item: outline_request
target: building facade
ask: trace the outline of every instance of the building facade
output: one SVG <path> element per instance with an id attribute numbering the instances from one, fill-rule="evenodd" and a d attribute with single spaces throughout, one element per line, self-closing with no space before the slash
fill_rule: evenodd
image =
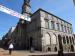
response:
<path id="1" fill-rule="evenodd" d="M 62 48 L 64 52 L 65 51 L 74 51 L 74 41 L 75 43 L 74 37 L 72 33 L 73 33 L 72 24 L 64 20 L 63 20 L 60 18 L 48 12 L 41 9 L 40 9 L 38 10 L 31 16 L 32 20 L 33 21 L 29 24 L 28 25 L 28 29 L 27 27 L 28 31 L 28 38 L 29 36 L 31 40 L 32 38 L 32 43 L 31 44 L 33 45 L 34 49 L 38 50 L 37 49 L 39 50 L 46 51 L 60 51 L 58 50 Z"/>

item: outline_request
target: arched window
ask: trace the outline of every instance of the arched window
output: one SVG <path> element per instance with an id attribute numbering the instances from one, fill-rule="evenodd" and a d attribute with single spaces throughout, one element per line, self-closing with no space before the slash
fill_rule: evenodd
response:
<path id="1" fill-rule="evenodd" d="M 67 29 L 65 25 L 64 27 L 64 32 L 68 33 L 67 32 Z"/>
<path id="2" fill-rule="evenodd" d="M 61 30 L 63 33 L 64 27 L 63 29 L 63 25 L 61 25 Z"/>
<path id="3" fill-rule="evenodd" d="M 57 30 L 60 31 L 60 26 L 58 22 L 57 25 Z"/>
<path id="4" fill-rule="evenodd" d="M 72 42 L 71 37 L 69 37 L 70 41 L 71 44 Z"/>
<path id="5" fill-rule="evenodd" d="M 51 21 L 51 29 L 53 29 L 54 31 L 55 27 L 55 22 L 53 21 Z"/>
<path id="6" fill-rule="evenodd" d="M 66 44 L 66 40 L 64 36 L 63 39 L 63 43 Z"/>
<path id="7" fill-rule="evenodd" d="M 67 44 L 69 44 L 69 40 L 68 36 L 66 36 Z"/>
<path id="8" fill-rule="evenodd" d="M 45 36 L 44 41 L 45 39 L 45 44 L 47 45 L 51 45 L 50 44 L 51 40 L 50 42 L 51 38 L 49 34 L 50 33 L 46 33 Z"/>
<path id="9" fill-rule="evenodd" d="M 51 35 L 51 44 L 56 44 L 57 42 L 57 38 L 55 34 L 53 32 Z"/>

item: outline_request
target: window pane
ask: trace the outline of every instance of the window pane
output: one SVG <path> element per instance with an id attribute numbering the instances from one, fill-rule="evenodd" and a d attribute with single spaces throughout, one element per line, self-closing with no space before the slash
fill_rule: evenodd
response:
<path id="1" fill-rule="evenodd" d="M 67 32 L 66 27 L 65 25 L 64 27 L 64 31 Z"/>
<path id="2" fill-rule="evenodd" d="M 51 22 L 49 22 L 49 29 L 51 29 Z"/>
<path id="3" fill-rule="evenodd" d="M 53 21 L 51 21 L 51 29 L 55 29 L 55 25 Z"/>
<path id="4" fill-rule="evenodd" d="M 61 25 L 61 31 L 63 31 L 63 25 Z"/>
<path id="5" fill-rule="evenodd" d="M 57 30 L 61 31 L 60 30 L 60 27 L 58 22 L 57 24 Z"/>

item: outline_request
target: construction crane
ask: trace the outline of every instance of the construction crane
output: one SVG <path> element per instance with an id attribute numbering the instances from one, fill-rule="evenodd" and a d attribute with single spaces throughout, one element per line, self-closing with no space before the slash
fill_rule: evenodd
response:
<path id="1" fill-rule="evenodd" d="M 0 4 L 0 11 L 8 14 L 19 18 L 27 21 L 31 21 L 31 18 L 28 16 L 23 15 L 17 12 L 6 7 Z"/>

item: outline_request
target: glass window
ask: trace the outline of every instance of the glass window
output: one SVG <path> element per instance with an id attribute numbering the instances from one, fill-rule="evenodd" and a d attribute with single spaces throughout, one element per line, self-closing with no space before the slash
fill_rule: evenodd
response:
<path id="1" fill-rule="evenodd" d="M 67 27 L 67 30 L 69 34 L 69 27 Z"/>
<path id="2" fill-rule="evenodd" d="M 61 25 L 61 31 L 65 30 L 63 29 L 63 25 Z"/>
<path id="3" fill-rule="evenodd" d="M 51 21 L 51 29 L 55 29 L 55 26 L 54 21 Z"/>
<path id="4" fill-rule="evenodd" d="M 64 28 L 64 32 L 67 32 L 66 27 L 65 25 Z"/>
<path id="5" fill-rule="evenodd" d="M 64 36 L 63 39 L 63 43 L 66 44 L 66 40 Z"/>
<path id="6" fill-rule="evenodd" d="M 67 44 L 69 43 L 69 39 L 68 36 L 66 36 Z"/>
<path id="7" fill-rule="evenodd" d="M 58 22 L 57 24 L 57 30 L 61 31 L 60 30 L 60 27 Z"/>
<path id="8" fill-rule="evenodd" d="M 51 29 L 51 22 L 49 20 L 49 29 Z"/>

